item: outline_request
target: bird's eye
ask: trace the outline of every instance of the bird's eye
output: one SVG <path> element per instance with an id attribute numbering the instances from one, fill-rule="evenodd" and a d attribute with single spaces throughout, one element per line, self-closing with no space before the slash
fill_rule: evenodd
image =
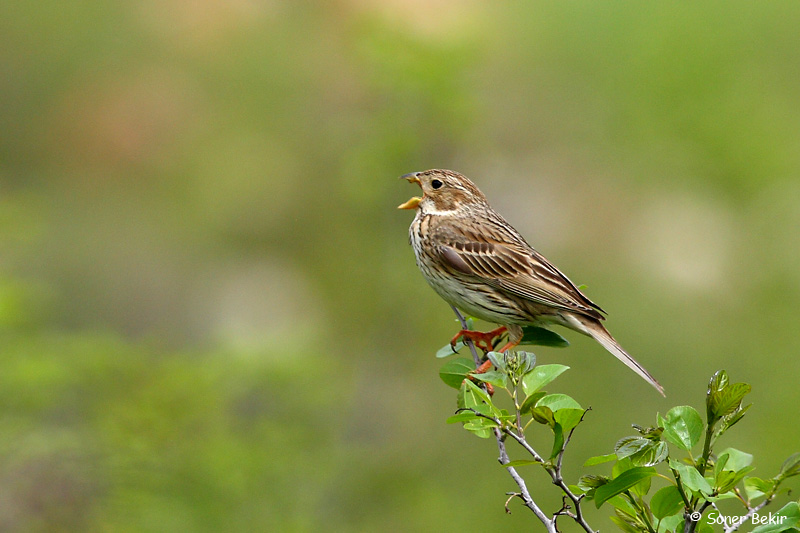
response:
<path id="1" fill-rule="evenodd" d="M 431 181 L 431 185 L 433 189 L 438 189 L 442 187 L 443 186 L 443 182 L 437 179 L 435 179 Z"/>

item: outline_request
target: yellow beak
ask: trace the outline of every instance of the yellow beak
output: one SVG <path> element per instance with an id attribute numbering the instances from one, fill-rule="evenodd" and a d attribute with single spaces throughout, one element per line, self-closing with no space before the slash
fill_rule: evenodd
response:
<path id="1" fill-rule="evenodd" d="M 417 173 L 409 173 L 411 174 L 406 174 L 402 176 L 401 175 L 401 179 L 405 179 L 411 183 L 415 183 L 419 185 L 421 188 L 421 182 L 417 176 Z"/>
<path id="2" fill-rule="evenodd" d="M 406 202 L 398 206 L 398 209 L 416 209 L 420 203 L 421 199 L 420 197 L 413 197 Z"/>
<path id="3" fill-rule="evenodd" d="M 400 209 L 416 209 L 418 206 L 422 198 L 418 197 L 413 197 L 406 202 L 397 207 Z M 401 179 L 406 179 L 410 183 L 415 183 L 421 187 L 422 187 L 421 180 L 417 177 L 417 173 L 404 174 L 406 175 L 401 176 Z"/>

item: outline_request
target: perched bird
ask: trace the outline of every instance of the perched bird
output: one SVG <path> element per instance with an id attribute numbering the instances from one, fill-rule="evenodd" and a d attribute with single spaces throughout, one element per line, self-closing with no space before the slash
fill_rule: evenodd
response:
<path id="1" fill-rule="evenodd" d="M 592 337 L 607 350 L 663 394 L 663 387 L 634 359 L 619 344 L 600 322 L 605 319 L 603 310 L 591 301 L 561 272 L 526 242 L 524 238 L 500 215 L 490 206 L 482 192 L 462 174 L 451 170 L 434 169 L 403 175 L 404 179 L 421 186 L 423 197 L 413 197 L 397 208 L 417 210 L 408 232 L 418 267 L 429 284 L 448 303 L 477 318 L 502 325 L 497 330 L 487 333 L 462 330 L 453 338 L 468 337 L 485 350 L 492 350 L 492 340 L 504 331 L 508 332 L 509 341 L 499 352 L 515 347 L 522 339 L 524 325 L 543 326 L 557 324 Z"/>

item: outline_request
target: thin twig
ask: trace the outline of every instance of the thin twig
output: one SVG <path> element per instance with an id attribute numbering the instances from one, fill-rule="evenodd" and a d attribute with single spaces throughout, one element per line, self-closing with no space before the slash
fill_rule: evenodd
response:
<path id="1" fill-rule="evenodd" d="M 737 522 L 732 524 L 724 529 L 724 533 L 731 533 L 735 531 L 743 524 L 750 519 L 753 515 L 759 511 L 771 502 L 775 495 L 776 494 L 772 494 L 758 505 L 754 507 L 748 507 L 748 511 L 745 515 L 741 516 Z"/>
<path id="2" fill-rule="evenodd" d="M 506 500 L 505 505 L 505 512 L 508 514 L 512 514 L 512 512 L 509 507 L 510 503 L 513 498 L 518 497 L 522 499 L 522 495 L 521 493 L 513 492 L 508 492 L 510 493 L 506 493 L 510 497 Z"/>

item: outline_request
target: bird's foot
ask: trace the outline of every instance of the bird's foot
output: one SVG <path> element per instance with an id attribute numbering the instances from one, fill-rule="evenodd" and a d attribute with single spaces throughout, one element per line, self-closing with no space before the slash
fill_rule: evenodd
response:
<path id="1" fill-rule="evenodd" d="M 471 340 L 479 348 L 485 352 L 493 351 L 494 342 L 496 338 L 505 333 L 507 329 L 504 325 L 488 332 L 483 332 L 471 330 L 460 330 L 450 341 L 451 346 L 455 349 L 455 344 L 459 339 L 464 338 Z"/>

